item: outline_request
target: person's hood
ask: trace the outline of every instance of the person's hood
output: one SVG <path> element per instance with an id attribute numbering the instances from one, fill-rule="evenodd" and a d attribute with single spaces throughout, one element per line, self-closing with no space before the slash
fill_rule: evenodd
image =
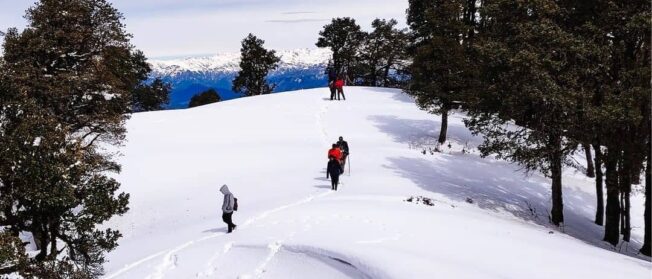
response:
<path id="1" fill-rule="evenodd" d="M 229 189 L 226 184 L 224 185 L 220 188 L 220 193 L 221 191 L 224 195 L 231 194 L 230 190 Z"/>

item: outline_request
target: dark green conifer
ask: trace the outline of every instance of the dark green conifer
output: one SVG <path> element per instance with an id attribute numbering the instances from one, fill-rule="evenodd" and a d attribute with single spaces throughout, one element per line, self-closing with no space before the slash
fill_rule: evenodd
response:
<path id="1" fill-rule="evenodd" d="M 211 89 L 207 90 L 192 97 L 189 104 L 189 108 L 200 106 L 222 101 L 217 91 L 211 88 Z"/>
<path id="2" fill-rule="evenodd" d="M 101 276 L 105 253 L 114 249 L 121 234 L 110 228 L 99 229 L 100 225 L 112 217 L 126 213 L 129 195 L 118 192 L 120 184 L 109 174 L 120 172 L 120 166 L 98 145 L 103 144 L 121 144 L 125 136 L 124 124 L 131 109 L 132 91 L 146 79 L 149 71 L 140 52 L 136 51 L 129 42 L 130 35 L 125 32 L 121 14 L 104 0 L 41 0 L 29 9 L 26 16 L 29 24 L 23 31 L 12 29 L 7 32 L 4 43 L 4 52 L 0 66 L 0 87 L 1 93 L 0 122 L 0 226 L 13 236 L 23 233 L 31 233 L 39 250 L 26 266 L 3 266 L 8 269 L 17 268 L 23 276 L 45 278 L 95 278 Z"/>
<path id="3" fill-rule="evenodd" d="M 360 76 L 358 68 L 358 55 L 363 41 L 366 36 L 354 19 L 347 17 L 342 18 L 334 18 L 330 24 L 324 26 L 323 30 L 319 32 L 319 37 L 316 46 L 322 48 L 331 48 L 332 54 L 333 66 L 338 74 L 346 74 L 349 80 L 354 81 L 356 77 Z"/>
<path id="4" fill-rule="evenodd" d="M 275 86 L 268 83 L 267 78 L 268 73 L 277 68 L 280 59 L 275 55 L 275 51 L 264 49 L 264 41 L 250 33 L 242 42 L 241 54 L 240 69 L 233 82 L 233 91 L 243 94 L 245 96 L 251 96 L 269 94 L 273 92 Z"/>
<path id="5" fill-rule="evenodd" d="M 399 29 L 395 26 L 399 23 L 395 19 L 388 20 L 375 19 L 372 23 L 373 31 L 367 35 L 361 48 L 359 57 L 362 85 L 370 86 L 391 87 L 397 86 L 402 83 L 399 78 L 401 73 L 405 71 L 405 62 L 407 58 L 406 48 L 408 43 L 408 38 L 405 30 Z"/>
<path id="6" fill-rule="evenodd" d="M 157 78 L 149 84 L 142 83 L 134 90 L 133 94 L 132 109 L 134 112 L 151 111 L 161 110 L 165 108 L 165 105 L 169 103 L 169 94 L 172 87 L 167 83 L 163 82 L 160 78 Z"/>

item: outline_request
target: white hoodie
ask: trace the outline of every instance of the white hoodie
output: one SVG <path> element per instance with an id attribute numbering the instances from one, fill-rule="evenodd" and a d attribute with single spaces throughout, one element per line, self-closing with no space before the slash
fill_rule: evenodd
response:
<path id="1" fill-rule="evenodd" d="M 224 196 L 223 205 L 222 204 L 222 209 L 224 213 L 232 213 L 235 202 L 234 196 L 233 195 L 229 190 L 227 186 L 228 185 L 223 185 L 220 189 L 220 193 L 221 191 Z"/>

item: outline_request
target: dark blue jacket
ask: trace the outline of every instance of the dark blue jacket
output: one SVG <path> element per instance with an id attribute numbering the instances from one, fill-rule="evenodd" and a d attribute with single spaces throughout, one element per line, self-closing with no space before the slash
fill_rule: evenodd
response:
<path id="1" fill-rule="evenodd" d="M 337 74 L 335 70 L 333 69 L 329 69 L 328 72 L 328 81 L 330 82 L 334 82 L 337 78 Z"/>
<path id="2" fill-rule="evenodd" d="M 348 155 L 349 153 L 349 147 L 347 142 L 343 140 L 341 140 L 336 143 L 345 154 Z"/>

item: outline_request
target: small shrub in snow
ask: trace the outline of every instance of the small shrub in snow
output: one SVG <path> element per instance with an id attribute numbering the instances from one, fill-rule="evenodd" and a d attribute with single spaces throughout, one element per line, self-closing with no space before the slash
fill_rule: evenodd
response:
<path id="1" fill-rule="evenodd" d="M 404 201 L 418 204 L 423 204 L 429 206 L 434 206 L 434 200 L 431 199 L 426 197 L 420 196 L 413 196 L 409 198 Z"/>

